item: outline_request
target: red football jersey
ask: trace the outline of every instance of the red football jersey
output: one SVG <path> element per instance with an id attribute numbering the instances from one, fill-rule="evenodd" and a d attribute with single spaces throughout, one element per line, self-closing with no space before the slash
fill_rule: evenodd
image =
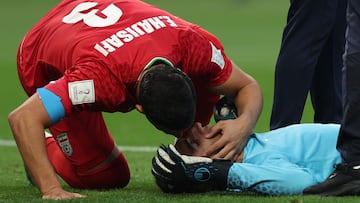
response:
<path id="1" fill-rule="evenodd" d="M 181 69 L 193 80 L 197 93 L 197 111 L 196 120 L 206 124 L 210 121 L 214 104 L 218 100 L 219 95 L 211 93 L 207 87 L 220 85 L 228 79 L 232 70 L 231 62 L 224 53 L 223 46 L 216 37 L 196 25 L 192 24 L 156 7 L 137 0 L 97 0 L 89 2 L 85 0 L 64 0 L 44 16 L 25 36 L 19 48 L 19 75 L 35 88 L 44 86 L 60 97 L 65 109 L 65 114 L 80 110 L 113 112 L 118 111 L 127 112 L 133 109 L 136 102 L 135 95 L 135 83 L 141 71 L 156 60 L 163 60 Z"/>

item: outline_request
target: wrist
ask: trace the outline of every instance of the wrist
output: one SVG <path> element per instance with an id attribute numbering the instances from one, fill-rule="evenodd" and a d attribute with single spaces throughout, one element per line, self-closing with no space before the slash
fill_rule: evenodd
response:
<path id="1" fill-rule="evenodd" d="M 60 189 L 62 189 L 62 186 L 58 180 L 56 176 L 54 177 L 56 178 L 51 178 L 47 179 L 43 182 L 39 182 L 38 187 L 42 195 L 45 195 L 50 193 L 55 190 Z"/>
<path id="2" fill-rule="evenodd" d="M 214 172 L 213 179 L 214 177 L 213 182 L 216 190 L 223 190 L 227 188 L 227 184 L 228 176 L 230 168 L 233 164 L 234 163 L 230 160 L 220 159 L 214 159 L 213 162 Z"/>

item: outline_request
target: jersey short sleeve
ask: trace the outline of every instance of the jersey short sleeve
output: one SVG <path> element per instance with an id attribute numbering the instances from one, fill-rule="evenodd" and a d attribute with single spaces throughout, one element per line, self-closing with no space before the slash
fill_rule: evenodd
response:
<path id="1" fill-rule="evenodd" d="M 188 49 L 184 54 L 185 61 L 184 59 L 185 68 L 188 68 L 188 70 L 183 70 L 190 75 L 198 76 L 197 81 L 201 81 L 208 86 L 217 86 L 222 84 L 230 77 L 232 70 L 232 65 L 231 61 L 224 52 L 224 48 L 220 41 L 212 34 L 205 30 L 199 27 L 193 27 L 194 31 L 189 33 L 185 34 L 182 41 Z"/>
<path id="2" fill-rule="evenodd" d="M 110 112 L 119 111 L 118 107 L 126 100 L 126 89 L 120 79 L 120 77 L 113 77 L 110 71 L 104 66 L 96 62 L 88 61 L 77 65 L 72 68 L 66 70 L 63 77 L 53 82 L 51 82 L 44 88 L 46 88 L 61 98 L 66 114 L 76 111 L 86 110 L 89 111 L 101 111 Z"/>

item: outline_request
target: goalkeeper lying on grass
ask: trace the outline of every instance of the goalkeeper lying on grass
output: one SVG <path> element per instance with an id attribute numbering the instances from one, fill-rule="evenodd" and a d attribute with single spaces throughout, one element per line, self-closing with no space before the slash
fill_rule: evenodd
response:
<path id="1" fill-rule="evenodd" d="M 198 122 L 191 128 L 191 135 L 185 138 L 179 138 L 174 147 L 173 145 L 163 146 L 158 149 L 157 154 L 153 159 L 153 165 L 152 172 L 159 187 L 165 192 L 175 193 L 184 192 L 203 192 L 215 190 L 226 190 L 238 192 L 249 191 L 272 195 L 283 195 L 302 194 L 304 188 L 323 181 L 327 178 L 334 169 L 334 165 L 341 162 L 341 158 L 336 149 L 336 143 L 340 125 L 334 124 L 298 124 L 263 133 L 255 133 L 251 135 L 243 152 L 234 162 L 229 160 L 223 160 L 200 157 L 209 146 L 215 142 L 221 135 L 210 139 L 203 137 L 210 130 L 209 126 L 202 127 Z"/>

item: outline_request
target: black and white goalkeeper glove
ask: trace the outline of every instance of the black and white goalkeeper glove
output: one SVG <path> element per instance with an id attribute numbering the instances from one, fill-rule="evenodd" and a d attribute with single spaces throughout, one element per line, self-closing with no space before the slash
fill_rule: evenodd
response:
<path id="1" fill-rule="evenodd" d="M 187 193 L 205 192 L 215 190 L 224 190 L 227 185 L 227 178 L 229 170 L 233 162 L 229 160 L 219 159 L 215 159 L 213 160 L 209 158 L 183 155 L 179 154 L 173 145 L 169 144 L 167 147 L 163 145 L 157 151 L 157 155 L 152 160 L 152 173 L 154 176 L 157 184 L 164 192 L 171 193 L 176 193 L 189 192 Z"/>

